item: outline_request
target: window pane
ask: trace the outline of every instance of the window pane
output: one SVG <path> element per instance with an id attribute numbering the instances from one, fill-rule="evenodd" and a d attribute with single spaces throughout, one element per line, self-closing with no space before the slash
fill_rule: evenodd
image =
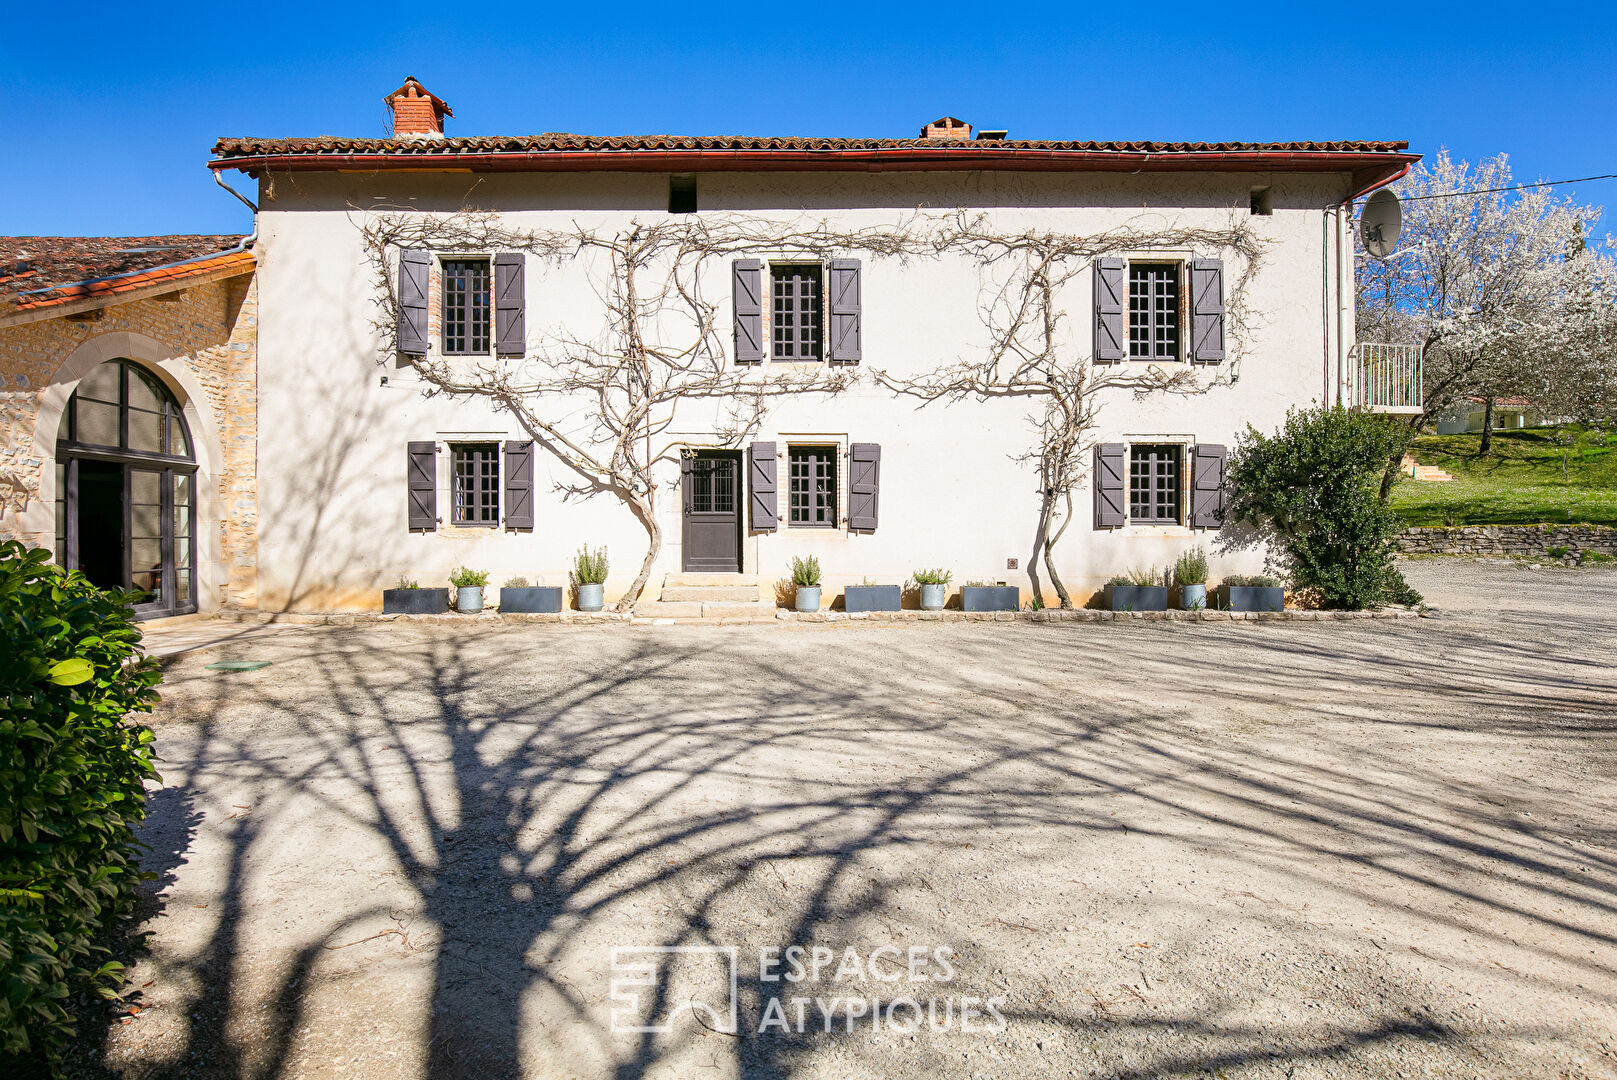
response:
<path id="1" fill-rule="evenodd" d="M 192 453 L 181 411 L 171 404 L 166 418 L 169 430 L 168 453 L 177 456 L 190 458 Z"/>
<path id="2" fill-rule="evenodd" d="M 119 381 L 122 364 L 117 361 L 109 361 L 94 368 L 81 380 L 76 389 L 77 395 L 81 398 L 91 398 L 116 405 L 120 400 Z"/>
<path id="3" fill-rule="evenodd" d="M 131 535 L 140 538 L 156 538 L 161 536 L 161 507 L 154 504 L 133 504 L 130 509 L 131 517 Z"/>
<path id="4" fill-rule="evenodd" d="M 136 588 L 157 591 L 160 585 L 162 568 L 161 551 L 161 540 L 153 538 L 131 538 L 131 565 L 132 577 Z"/>
<path id="5" fill-rule="evenodd" d="M 94 401 L 79 399 L 75 402 L 74 438 L 81 443 L 110 447 L 119 447 L 119 410 L 117 406 Z"/>
<path id="6" fill-rule="evenodd" d="M 161 504 L 161 476 L 160 472 L 143 469 L 130 469 L 130 502 L 137 503 Z"/>
<path id="7" fill-rule="evenodd" d="M 156 378 L 141 368 L 134 366 L 129 366 L 128 401 L 129 406 L 155 412 L 161 411 L 167 395 Z"/>
<path id="8" fill-rule="evenodd" d="M 176 575 L 175 581 L 176 589 L 176 603 L 181 606 L 189 605 L 191 601 L 190 576 L 189 570 L 180 570 Z"/>
<path id="9" fill-rule="evenodd" d="M 58 462 L 55 466 L 55 522 L 54 535 L 55 539 L 54 550 L 56 564 L 66 567 L 66 545 L 65 541 L 66 523 L 66 463 Z"/>
<path id="10" fill-rule="evenodd" d="M 133 408 L 128 411 L 128 445 L 130 449 L 163 453 L 162 437 L 163 433 L 164 417 L 162 413 Z"/>

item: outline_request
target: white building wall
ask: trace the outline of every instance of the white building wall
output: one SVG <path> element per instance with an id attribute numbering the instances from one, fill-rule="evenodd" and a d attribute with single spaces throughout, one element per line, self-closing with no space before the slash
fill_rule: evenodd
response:
<path id="1" fill-rule="evenodd" d="M 377 357 L 374 286 L 359 234 L 368 210 L 448 212 L 464 205 L 499 211 L 513 228 L 617 228 L 666 216 L 667 177 L 659 174 L 381 174 L 279 174 L 261 185 L 259 389 L 260 606 L 294 610 L 372 609 L 400 576 L 439 586 L 457 564 L 489 569 L 493 586 L 516 574 L 544 584 L 565 584 L 571 557 L 581 544 L 606 545 L 612 559 L 609 599 L 628 587 L 645 549 L 645 534 L 627 510 L 609 497 L 562 501 L 565 470 L 541 450 L 536 456 L 534 531 L 449 528 L 423 534 L 406 529 L 406 442 L 526 438 L 512 419 L 475 402 L 425 397 L 413 372 Z M 1335 245 L 1321 208 L 1347 193 L 1345 175 L 912 174 L 719 174 L 698 181 L 703 212 L 743 211 L 782 220 L 826 220 L 840 230 L 892 224 L 919 209 L 944 212 L 967 206 L 1004 232 L 1032 228 L 1088 234 L 1129 224 L 1151 230 L 1249 223 L 1267 245 L 1250 293 L 1252 330 L 1241 359 L 1209 370 L 1233 382 L 1193 397 L 1114 395 L 1105 403 L 1095 441 L 1176 439 L 1232 445 L 1247 423 L 1273 431 L 1289 407 L 1319 399 L 1333 383 Z M 978 267 L 960 260 L 880 260 L 863 253 L 863 378 L 843 395 L 779 401 L 757 438 L 790 441 L 881 444 L 880 528 L 873 534 L 788 529 L 743 538 L 745 567 L 768 583 L 785 576 L 792 554 L 818 554 L 830 597 L 851 581 L 901 582 L 918 567 L 944 566 L 956 577 L 1016 583 L 1026 591 L 1038 502 L 1033 467 L 1013 460 L 1032 447 L 1035 401 L 921 406 L 875 385 L 870 368 L 912 376 L 978 353 L 988 338 L 979 314 Z M 1164 565 L 1198 542 L 1209 548 L 1215 575 L 1260 569 L 1260 552 L 1219 550 L 1219 534 L 1177 526 L 1093 530 L 1090 491 L 1076 493 L 1077 516 L 1058 549 L 1061 572 L 1079 603 L 1109 576 L 1133 566 Z M 556 327 L 594 327 L 601 305 L 582 267 L 527 265 L 527 325 L 530 342 Z M 645 595 L 654 599 L 664 574 L 681 569 L 678 467 L 670 465 L 658 501 L 666 543 Z M 1069 290 L 1065 330 L 1074 351 L 1089 355 L 1093 320 L 1088 271 Z M 715 260 L 709 294 L 724 297 L 721 324 L 728 335 L 728 260 Z M 1248 216 L 1249 189 L 1272 185 L 1273 216 Z M 439 454 L 439 514 L 448 521 L 449 458 Z M 699 444 L 712 426 L 694 412 L 679 421 Z M 778 470 L 782 501 L 788 480 L 784 458 Z M 846 513 L 846 458 L 838 470 Z M 1227 251 L 1227 292 L 1236 270 Z"/>

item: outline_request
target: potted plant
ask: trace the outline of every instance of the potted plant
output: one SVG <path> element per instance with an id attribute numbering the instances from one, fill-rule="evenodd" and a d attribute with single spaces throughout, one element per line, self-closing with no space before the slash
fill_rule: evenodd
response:
<path id="1" fill-rule="evenodd" d="M 952 577 L 951 573 L 940 568 L 916 570 L 912 578 L 920 591 L 920 605 L 923 610 L 932 611 L 942 610 L 946 604 L 947 594 L 947 587 Z"/>
<path id="2" fill-rule="evenodd" d="M 1019 607 L 1019 588 L 1000 582 L 972 581 L 963 586 L 961 591 L 962 609 L 969 612 L 1016 611 Z"/>
<path id="3" fill-rule="evenodd" d="M 507 580 L 500 589 L 499 608 L 501 612 L 522 613 L 556 613 L 562 611 L 563 589 L 558 586 L 533 586 L 526 578 L 518 576 Z"/>
<path id="4" fill-rule="evenodd" d="M 800 612 L 813 612 L 819 610 L 821 595 L 821 567 L 816 556 L 799 557 L 795 555 L 791 561 L 791 569 L 792 581 L 796 588 L 795 597 L 795 609 Z"/>
<path id="5" fill-rule="evenodd" d="M 449 577 L 451 587 L 456 590 L 455 610 L 465 613 L 475 613 L 481 611 L 483 604 L 483 589 L 488 579 L 488 571 L 474 570 L 463 566 L 455 569 Z"/>
<path id="6" fill-rule="evenodd" d="M 880 612 L 900 610 L 902 591 L 899 585 L 877 585 L 866 578 L 860 585 L 846 587 L 844 593 L 844 609 L 848 612 Z"/>
<path id="7" fill-rule="evenodd" d="M 1225 602 L 1228 610 L 1251 612 L 1284 610 L 1284 588 L 1280 579 L 1267 575 L 1230 575 L 1223 578 L 1222 586 L 1225 592 Z"/>
<path id="8" fill-rule="evenodd" d="M 401 577 L 395 588 L 383 590 L 383 613 L 388 614 L 440 614 L 449 611 L 448 590 L 443 588 L 422 589 L 416 581 Z"/>
<path id="9" fill-rule="evenodd" d="M 1154 567 L 1144 569 L 1132 569 L 1126 574 L 1113 577 L 1106 585 L 1111 611 L 1167 611 L 1167 586 L 1158 583 L 1164 578 Z"/>
<path id="10" fill-rule="evenodd" d="M 586 612 L 600 612 L 604 606 L 604 582 L 607 576 L 609 567 L 606 549 L 602 546 L 593 552 L 584 544 L 575 558 L 573 573 L 579 609 Z"/>
<path id="11" fill-rule="evenodd" d="M 1174 568 L 1174 581 L 1179 591 L 1179 609 L 1189 611 L 1203 610 L 1206 606 L 1206 583 L 1208 571 L 1207 559 L 1204 550 L 1199 546 L 1181 554 Z"/>

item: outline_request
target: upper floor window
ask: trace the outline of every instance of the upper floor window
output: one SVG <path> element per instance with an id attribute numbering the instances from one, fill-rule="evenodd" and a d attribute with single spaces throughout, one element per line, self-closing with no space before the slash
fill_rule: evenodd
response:
<path id="1" fill-rule="evenodd" d="M 1129 342 L 1129 357 L 1133 359 L 1156 360 L 1177 360 L 1180 354 L 1180 267 L 1178 263 L 1132 262 L 1128 266 Z"/>
<path id="2" fill-rule="evenodd" d="M 820 264 L 777 264 L 771 266 L 771 300 L 772 358 L 778 360 L 817 361 L 823 356 L 822 271 Z"/>
<path id="3" fill-rule="evenodd" d="M 442 320 L 443 347 L 445 354 L 485 354 L 490 350 L 491 316 L 491 294 L 490 261 L 485 258 L 443 259 L 442 266 L 443 297 Z"/>

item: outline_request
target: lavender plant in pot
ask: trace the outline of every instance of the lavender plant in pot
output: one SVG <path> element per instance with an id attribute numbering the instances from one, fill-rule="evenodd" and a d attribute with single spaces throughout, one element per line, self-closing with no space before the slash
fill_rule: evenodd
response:
<path id="1" fill-rule="evenodd" d="M 1173 577 L 1179 592 L 1179 609 L 1189 611 L 1205 610 L 1206 605 L 1206 584 L 1208 573 L 1208 565 L 1204 550 L 1199 546 L 1181 554 L 1175 565 Z"/>
<path id="2" fill-rule="evenodd" d="M 921 609 L 929 611 L 938 611 L 945 607 L 947 599 L 947 588 L 952 578 L 951 572 L 939 568 L 916 570 L 913 575 L 913 581 L 919 587 Z"/>
<path id="3" fill-rule="evenodd" d="M 791 561 L 792 582 L 796 588 L 795 599 L 795 609 L 800 612 L 813 612 L 819 610 L 821 597 L 821 567 L 816 556 L 799 557 L 795 555 Z"/>
<path id="4" fill-rule="evenodd" d="M 483 605 L 483 589 L 486 585 L 489 575 L 487 571 L 475 570 L 463 566 L 455 569 L 449 577 L 451 586 L 456 590 L 455 603 L 456 610 L 463 613 L 472 613 L 481 612 Z"/>
<path id="5" fill-rule="evenodd" d="M 600 612 L 604 606 L 604 582 L 608 574 L 609 566 L 606 549 L 601 547 L 592 552 L 585 544 L 576 556 L 572 575 L 575 585 L 579 609 L 586 612 Z"/>

